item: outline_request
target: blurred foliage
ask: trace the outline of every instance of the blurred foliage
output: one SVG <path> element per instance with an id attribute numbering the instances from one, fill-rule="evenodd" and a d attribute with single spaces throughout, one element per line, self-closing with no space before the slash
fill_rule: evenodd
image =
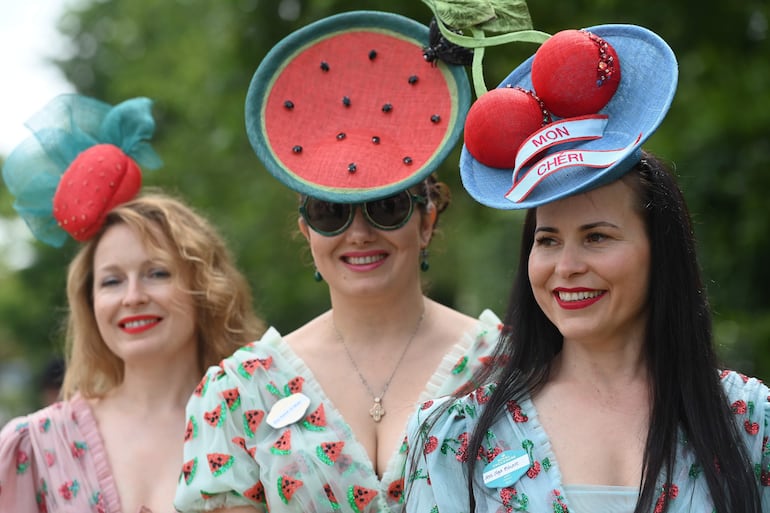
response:
<path id="1" fill-rule="evenodd" d="M 60 31 L 72 40 L 72 55 L 57 63 L 79 92 L 114 103 L 139 95 L 154 99 L 158 130 L 152 144 L 166 162 L 161 170 L 145 174 L 145 183 L 183 196 L 220 226 L 253 285 L 258 312 L 282 332 L 289 331 L 329 307 L 326 286 L 313 282 L 310 255 L 296 228 L 296 196 L 273 180 L 256 158 L 244 133 L 243 104 L 251 76 L 269 48 L 293 30 L 325 16 L 349 10 L 370 9 L 392 11 L 429 23 L 430 10 L 416 0 L 250 0 L 204 1 L 100 0 L 72 8 L 60 21 Z M 763 289 L 770 286 L 770 270 L 762 255 L 770 254 L 770 217 L 766 197 L 770 187 L 770 81 L 768 25 L 769 4 L 760 0 L 740 0 L 735 2 L 651 0 L 638 4 L 615 0 L 574 0 L 570 2 L 529 2 L 534 28 L 548 32 L 607 23 L 632 23 L 650 27 L 670 43 L 680 62 L 679 90 L 669 116 L 646 147 L 670 161 L 679 175 L 696 222 L 701 258 L 715 312 L 715 335 L 726 364 L 750 374 L 770 378 L 770 298 Z M 454 192 L 453 204 L 441 219 L 441 232 L 432 245 L 431 270 L 425 275 L 430 296 L 476 316 L 486 306 L 503 315 L 517 253 L 521 213 L 495 211 L 477 205 L 462 191 L 457 170 L 459 148 L 438 173 Z M 75 247 L 74 242 L 62 251 L 38 245 L 34 265 L 12 272 L 0 263 L 0 359 L 21 357 L 36 362 L 62 345 L 58 327 L 64 307 L 64 274 Z M 487 86 L 492 88 L 536 48 L 520 43 L 488 49 L 485 60 Z M 11 217 L 9 192 L 0 188 L 0 215 Z M 657 87 L 653 75 L 648 87 Z"/>

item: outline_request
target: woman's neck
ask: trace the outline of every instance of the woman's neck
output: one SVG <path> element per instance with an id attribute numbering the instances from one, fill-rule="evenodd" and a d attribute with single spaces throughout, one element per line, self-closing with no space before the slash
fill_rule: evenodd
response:
<path id="1" fill-rule="evenodd" d="M 376 344 L 379 339 L 390 344 L 394 340 L 409 338 L 423 318 L 427 316 L 432 302 L 419 293 L 408 297 L 404 297 L 400 300 L 387 303 L 340 299 L 333 300 L 329 320 L 334 331 L 344 338 L 346 342 L 352 346 L 363 340 L 369 345 Z"/>
<path id="2" fill-rule="evenodd" d="M 201 377 L 197 365 L 186 365 L 179 362 L 170 365 L 160 366 L 152 366 L 126 365 L 123 381 L 102 397 L 100 401 L 113 403 L 134 412 L 168 410 L 184 408 Z"/>
<path id="3" fill-rule="evenodd" d="M 584 345 L 574 344 L 565 341 L 562 350 L 554 359 L 549 380 L 570 383 L 590 384 L 593 388 L 609 390 L 627 386 L 633 383 L 646 383 L 649 379 L 648 365 L 640 348 L 634 344 L 609 350 L 597 350 Z"/>

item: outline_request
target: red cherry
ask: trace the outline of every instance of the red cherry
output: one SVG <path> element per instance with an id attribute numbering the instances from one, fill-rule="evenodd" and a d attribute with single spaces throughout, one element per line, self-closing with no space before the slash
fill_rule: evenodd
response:
<path id="1" fill-rule="evenodd" d="M 486 93 L 477 99 L 471 107 L 466 118 L 464 130 L 464 142 L 467 149 L 476 160 L 490 167 L 507 169 L 514 168 L 516 155 L 520 146 L 528 137 L 543 126 L 543 113 L 538 102 L 530 93 L 518 88 L 497 88 Z"/>
<path id="2" fill-rule="evenodd" d="M 746 432 L 751 435 L 754 435 L 758 434 L 759 430 L 759 424 L 756 422 L 750 422 L 749 420 L 745 420 L 747 421 L 744 421 L 744 427 Z"/>
<path id="3" fill-rule="evenodd" d="M 426 442 L 424 446 L 424 454 L 429 454 L 435 450 L 438 446 L 438 439 L 434 436 L 430 436 L 428 440 Z"/>
<path id="4" fill-rule="evenodd" d="M 616 52 L 609 43 L 586 31 L 576 30 L 566 30 L 557 33 L 543 43 L 535 54 L 532 64 L 531 77 L 534 90 L 549 111 L 557 116 L 565 118 L 597 113 L 607 104 L 614 94 L 620 81 L 620 63 Z"/>

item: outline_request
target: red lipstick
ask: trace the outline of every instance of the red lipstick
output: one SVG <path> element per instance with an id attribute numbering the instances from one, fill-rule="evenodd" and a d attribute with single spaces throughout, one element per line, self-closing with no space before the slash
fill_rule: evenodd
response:
<path id="1" fill-rule="evenodd" d="M 559 288 L 554 290 L 553 295 L 557 303 L 561 308 L 569 310 L 574 310 L 586 308 L 592 305 L 601 299 L 605 295 L 606 291 L 583 288 Z"/>
<path id="2" fill-rule="evenodd" d="M 157 316 L 149 315 L 140 315 L 138 316 L 132 316 L 121 319 L 118 324 L 123 331 L 129 334 L 137 334 L 148 330 L 156 326 L 161 322 L 162 318 Z"/>

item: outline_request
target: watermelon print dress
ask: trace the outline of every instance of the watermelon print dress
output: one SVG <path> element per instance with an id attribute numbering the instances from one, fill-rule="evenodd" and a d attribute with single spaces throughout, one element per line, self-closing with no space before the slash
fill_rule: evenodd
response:
<path id="1" fill-rule="evenodd" d="M 68 401 L 59 402 L 26 416 L 11 420 L 0 433 L 0 513 L 16 513 L 122 513 L 120 501 L 96 420 L 88 403 L 79 394 Z M 141 508 L 137 513 L 150 513 L 149 509 Z"/>
<path id="2" fill-rule="evenodd" d="M 260 340 L 240 349 L 220 364 L 209 369 L 188 403 L 184 453 L 185 459 L 174 505 L 182 513 L 209 511 L 216 508 L 250 505 L 259 511 L 317 513 L 390 513 L 402 509 L 403 469 L 406 448 L 405 444 L 392 456 L 380 482 L 364 448 L 355 438 L 349 426 L 324 393 L 308 368 L 273 327 Z M 496 315 L 487 309 L 480 317 L 474 332 L 464 334 L 442 361 L 420 397 L 420 402 L 450 393 L 466 382 L 475 370 L 488 362 L 487 357 L 497 339 L 501 325 Z M 274 429 L 266 420 L 277 401 L 297 393 L 309 397 L 310 402 L 297 422 Z"/>
<path id="3" fill-rule="evenodd" d="M 487 464 L 504 451 L 519 451 L 529 456 L 528 463 L 521 468 L 522 477 L 506 486 L 487 488 L 487 493 L 477 499 L 477 510 L 490 513 L 528 512 L 533 513 L 555 513 L 632 512 L 637 501 L 617 500 L 633 489 L 625 487 L 595 487 L 593 503 L 601 502 L 603 506 L 585 510 L 579 509 L 570 499 L 569 491 L 588 487 L 565 487 L 561 480 L 559 467 L 546 432 L 539 423 L 537 413 L 531 400 L 527 398 L 519 403 L 509 402 L 505 413 L 491 426 L 477 466 L 478 482 L 482 486 L 482 474 Z M 457 400 L 439 416 L 428 438 L 417 446 L 417 435 L 421 421 L 451 398 L 425 403 L 410 420 L 408 427 L 409 454 L 406 466 L 406 513 L 444 513 L 467 512 L 468 506 L 466 477 L 467 445 L 476 421 L 490 393 L 490 385 Z M 754 466 L 763 511 L 770 511 L 770 449 L 768 445 L 770 406 L 768 400 L 769 388 L 756 379 L 725 371 L 722 375 L 722 383 Z M 705 480 L 692 453 L 687 450 L 686 441 L 681 440 L 677 450 L 677 460 L 671 482 L 657 484 L 661 495 L 667 494 L 670 499 L 668 513 L 712 513 L 713 507 Z M 625 503 L 624 509 L 613 509 L 609 504 Z M 660 498 L 651 513 L 660 512 Z"/>

